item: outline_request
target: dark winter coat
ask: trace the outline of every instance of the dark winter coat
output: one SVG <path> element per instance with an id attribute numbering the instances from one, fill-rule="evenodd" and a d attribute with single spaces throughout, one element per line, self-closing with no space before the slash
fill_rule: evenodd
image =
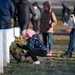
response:
<path id="1" fill-rule="evenodd" d="M 47 49 L 44 44 L 40 42 L 40 39 L 38 35 L 36 34 L 35 34 L 30 38 L 28 39 L 27 44 L 27 45 L 20 46 L 22 45 L 19 46 L 19 47 L 24 49 L 31 50 L 47 50 Z"/>
<path id="2" fill-rule="evenodd" d="M 12 2 L 10 1 L 12 0 L 0 0 L 0 29 L 7 29 L 11 27 L 11 18 L 15 17 L 14 16 L 14 6 Z"/>
<path id="3" fill-rule="evenodd" d="M 43 33 L 47 33 L 47 32 L 51 26 L 49 23 L 50 19 L 52 19 L 52 16 L 50 12 L 49 13 L 45 12 L 43 12 L 40 23 L 40 32 Z"/>
<path id="4" fill-rule="evenodd" d="M 50 28 L 52 29 L 50 30 L 52 33 L 53 28 L 51 28 L 51 24 L 49 24 L 50 19 L 52 23 L 53 22 L 52 15 L 52 10 L 50 13 L 50 5 L 48 1 L 45 1 L 43 4 L 44 12 L 42 14 L 40 24 L 40 32 L 43 33 L 47 33 Z"/>
<path id="5" fill-rule="evenodd" d="M 17 13 L 19 25 L 24 25 L 22 26 L 23 28 L 22 27 L 23 30 L 26 29 L 30 20 L 30 17 L 31 13 L 35 16 L 36 16 L 36 12 L 35 14 L 32 4 L 27 0 L 22 0 L 18 2 L 16 9 L 17 9 Z"/>

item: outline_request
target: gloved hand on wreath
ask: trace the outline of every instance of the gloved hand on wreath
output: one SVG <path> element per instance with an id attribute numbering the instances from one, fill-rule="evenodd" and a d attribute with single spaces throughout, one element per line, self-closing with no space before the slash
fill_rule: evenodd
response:
<path id="1" fill-rule="evenodd" d="M 28 49 L 28 46 L 26 45 L 15 44 L 20 48 L 25 49 L 29 50 Z"/>

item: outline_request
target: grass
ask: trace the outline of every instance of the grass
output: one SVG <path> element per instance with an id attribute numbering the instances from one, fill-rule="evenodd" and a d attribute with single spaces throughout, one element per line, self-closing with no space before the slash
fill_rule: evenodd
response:
<path id="1" fill-rule="evenodd" d="M 73 57 L 72 58 L 64 59 L 60 57 L 60 54 L 64 53 L 67 49 L 68 47 L 68 43 L 69 37 L 67 36 L 63 37 L 65 36 L 59 36 L 61 37 L 57 36 L 53 36 L 53 41 L 54 45 L 53 56 L 51 57 L 38 57 L 41 62 L 41 64 L 39 65 L 32 65 L 32 61 L 33 62 L 31 58 L 29 58 L 31 57 L 27 58 L 27 60 L 21 63 L 17 63 L 15 60 L 11 60 L 11 62 L 8 66 L 4 68 L 4 74 L 2 75 L 75 75 L 75 68 L 74 70 L 75 66 L 74 67 L 75 63 L 75 50 L 73 53 Z M 64 39 L 61 38 L 64 37 Z M 58 38 L 55 38 L 56 37 Z"/>
<path id="2" fill-rule="evenodd" d="M 53 47 L 54 51 L 53 49 L 53 56 L 51 57 L 38 57 L 41 62 L 41 64 L 39 65 L 32 65 L 32 61 L 33 62 L 31 58 L 30 57 L 26 60 L 21 63 L 17 63 L 15 60 L 11 60 L 11 63 L 7 65 L 9 66 L 5 67 L 4 68 L 4 73 L 0 75 L 75 75 L 75 65 L 74 67 L 75 63 L 75 52 L 74 50 L 72 58 L 64 59 L 59 56 L 66 51 L 68 47 L 69 40 L 69 36 L 58 36 L 54 35 L 53 38 L 53 45 L 54 43 Z M 70 31 L 70 28 L 68 27 L 63 26 L 61 21 L 58 21 L 58 23 L 54 28 L 54 32 L 61 32 L 65 31 L 66 32 Z"/>

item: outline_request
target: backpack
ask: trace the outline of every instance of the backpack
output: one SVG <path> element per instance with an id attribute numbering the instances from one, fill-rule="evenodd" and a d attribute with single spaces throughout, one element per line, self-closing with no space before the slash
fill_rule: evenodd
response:
<path id="1" fill-rule="evenodd" d="M 75 18 L 74 14 L 70 14 L 70 16 L 68 22 L 67 22 L 69 27 L 72 28 L 74 28 L 75 30 Z"/>

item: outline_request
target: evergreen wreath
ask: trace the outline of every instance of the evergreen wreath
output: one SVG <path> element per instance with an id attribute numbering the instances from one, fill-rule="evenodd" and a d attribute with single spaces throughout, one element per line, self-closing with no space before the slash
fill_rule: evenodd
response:
<path id="1" fill-rule="evenodd" d="M 21 54 L 25 54 L 27 51 L 28 50 L 24 50 L 16 46 L 18 45 L 15 44 L 26 45 L 27 44 L 26 39 L 25 41 L 24 37 L 20 36 L 21 37 L 15 37 L 15 40 L 11 43 L 10 48 L 10 53 L 17 62 L 21 62 L 22 61 L 21 56 Z"/>

